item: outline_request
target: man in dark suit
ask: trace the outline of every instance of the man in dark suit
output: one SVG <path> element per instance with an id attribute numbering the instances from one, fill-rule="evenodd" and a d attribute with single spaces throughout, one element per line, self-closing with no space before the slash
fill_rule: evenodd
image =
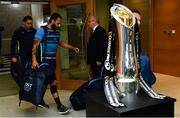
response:
<path id="1" fill-rule="evenodd" d="M 87 48 L 87 61 L 89 74 L 89 78 L 92 79 L 97 78 L 95 77 L 100 77 L 100 74 L 104 63 L 106 51 L 107 43 L 107 35 L 105 29 L 101 27 L 98 23 L 98 19 L 94 16 L 90 16 L 88 20 L 88 25 L 92 30 L 90 37 L 88 41 Z"/>

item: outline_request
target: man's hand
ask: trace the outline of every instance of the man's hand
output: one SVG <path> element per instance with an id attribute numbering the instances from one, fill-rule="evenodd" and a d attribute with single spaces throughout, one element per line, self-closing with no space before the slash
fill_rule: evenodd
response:
<path id="1" fill-rule="evenodd" d="M 17 58 L 16 57 L 12 57 L 11 60 L 12 62 L 16 63 L 17 62 Z"/>
<path id="2" fill-rule="evenodd" d="M 73 50 L 77 53 L 79 53 L 79 48 L 74 47 Z"/>
<path id="3" fill-rule="evenodd" d="M 31 68 L 34 69 L 37 67 L 38 69 L 39 67 L 39 65 L 37 61 L 36 60 L 32 60 L 32 63 Z"/>
<path id="4" fill-rule="evenodd" d="M 96 65 L 100 66 L 102 63 L 100 61 L 96 61 Z"/>

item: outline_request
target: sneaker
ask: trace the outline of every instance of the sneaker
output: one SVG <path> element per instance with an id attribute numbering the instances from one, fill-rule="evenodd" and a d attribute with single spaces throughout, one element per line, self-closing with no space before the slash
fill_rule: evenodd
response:
<path id="1" fill-rule="evenodd" d="M 47 105 L 44 101 L 44 99 L 38 106 L 42 108 L 46 108 L 49 109 L 49 105 Z"/>
<path id="2" fill-rule="evenodd" d="M 71 109 L 63 105 L 61 105 L 58 109 L 58 113 L 62 115 L 68 114 L 70 110 Z"/>

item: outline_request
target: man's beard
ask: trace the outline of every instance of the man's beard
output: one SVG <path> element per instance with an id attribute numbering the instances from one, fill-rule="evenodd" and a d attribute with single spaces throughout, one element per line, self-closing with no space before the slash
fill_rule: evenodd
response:
<path id="1" fill-rule="evenodd" d="M 51 28 L 54 30 L 58 30 L 58 26 L 57 28 L 55 24 L 52 24 Z"/>

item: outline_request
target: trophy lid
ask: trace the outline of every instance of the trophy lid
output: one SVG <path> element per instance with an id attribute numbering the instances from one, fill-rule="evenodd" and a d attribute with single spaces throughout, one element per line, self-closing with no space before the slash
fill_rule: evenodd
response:
<path id="1" fill-rule="evenodd" d="M 130 10 L 126 7 L 124 5 L 118 4 L 114 4 L 110 9 L 111 15 L 120 23 L 126 27 L 129 28 L 133 27 L 136 21 L 135 22 L 135 17 L 131 11 L 132 10 Z"/>

